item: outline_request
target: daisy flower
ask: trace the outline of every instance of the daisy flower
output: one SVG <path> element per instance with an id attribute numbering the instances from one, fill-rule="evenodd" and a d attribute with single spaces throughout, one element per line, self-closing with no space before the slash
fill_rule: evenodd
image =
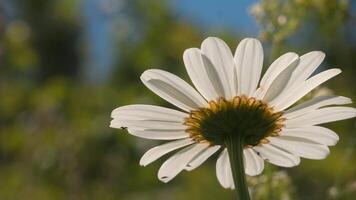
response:
<path id="1" fill-rule="evenodd" d="M 164 155 L 177 150 L 174 154 L 163 163 L 158 172 L 158 179 L 167 183 L 183 170 L 190 171 L 198 167 L 214 154 L 219 153 L 216 165 L 216 171 L 217 179 L 224 188 L 237 188 L 240 199 L 249 199 L 245 174 L 252 176 L 260 174 L 264 168 L 264 161 L 283 167 L 290 167 L 297 166 L 300 162 L 300 158 L 315 159 L 324 159 L 329 153 L 329 146 L 335 145 L 339 139 L 338 135 L 333 131 L 319 125 L 326 123 L 356 117 L 356 108 L 341 106 L 352 102 L 349 98 L 340 96 L 320 96 L 292 107 L 300 99 L 321 84 L 339 74 L 342 70 L 334 68 L 313 75 L 325 57 L 324 53 L 317 51 L 310 52 L 301 56 L 291 52 L 284 54 L 273 62 L 261 78 L 264 54 L 261 44 L 257 39 L 247 38 L 242 40 L 237 47 L 234 56 L 226 44 L 220 38 L 210 37 L 203 41 L 201 48 L 190 48 L 185 51 L 183 57 L 186 70 L 195 88 L 180 78 L 168 72 L 157 69 L 149 69 L 141 75 L 142 82 L 153 92 L 181 110 L 177 110 L 151 105 L 131 105 L 123 106 L 113 110 L 110 127 L 127 129 L 128 133 L 138 137 L 156 140 L 166 140 L 170 141 L 147 151 L 140 160 L 140 165 L 146 166 Z"/>

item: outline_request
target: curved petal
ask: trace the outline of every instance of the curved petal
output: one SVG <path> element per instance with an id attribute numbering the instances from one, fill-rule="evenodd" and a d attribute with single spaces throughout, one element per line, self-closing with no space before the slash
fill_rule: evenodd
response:
<path id="1" fill-rule="evenodd" d="M 260 83 L 260 86 L 264 88 L 268 88 L 272 83 L 278 76 L 281 72 L 285 70 L 289 65 L 299 58 L 298 54 L 297 54 L 293 52 L 289 52 L 284 54 L 278 58 L 272 63 L 263 76 Z"/>
<path id="2" fill-rule="evenodd" d="M 290 80 L 291 75 L 295 68 L 298 64 L 299 63 L 299 59 L 298 57 L 294 60 L 282 71 L 278 75 L 273 81 L 269 87 L 267 88 L 266 89 L 265 95 L 263 96 L 263 100 L 266 102 L 270 102 L 283 93 L 281 92 L 284 91 L 286 88 L 286 86 Z"/>
<path id="3" fill-rule="evenodd" d="M 187 113 L 185 113 L 175 110 L 158 106 L 148 105 L 135 104 L 133 105 L 129 105 L 120 107 L 113 110 L 111 116 L 113 118 L 121 120 L 158 120 L 162 121 L 183 123 L 185 118 L 189 116 Z"/>
<path id="4" fill-rule="evenodd" d="M 237 91 L 236 85 L 237 80 L 234 61 L 230 48 L 226 44 L 225 42 L 218 38 L 214 37 L 209 37 L 203 41 L 201 48 L 202 53 L 209 59 L 215 68 L 218 75 L 222 84 L 224 91 L 224 98 L 230 99 L 236 95 Z"/>
<path id="5" fill-rule="evenodd" d="M 189 134 L 185 130 L 186 126 L 181 123 L 156 120 L 152 119 L 153 120 L 141 120 L 113 119 L 111 122 L 110 127 L 114 128 L 127 129 L 129 133 L 135 136 L 143 138 L 151 139 L 164 140 L 168 140 L 179 139 L 189 137 Z"/>
<path id="6" fill-rule="evenodd" d="M 336 121 L 352 118 L 356 117 L 356 109 L 351 107 L 344 107 L 338 106 L 340 107 L 329 107 L 318 109 L 314 111 L 308 113 L 292 119 L 287 119 L 285 123 L 286 127 L 289 128 L 303 126 L 308 126 L 326 123 Z"/>
<path id="7" fill-rule="evenodd" d="M 256 39 L 250 38 L 246 38 L 241 41 L 238 46 L 236 50 L 234 58 L 236 65 L 237 70 L 238 90 L 238 95 L 242 95 L 251 96 L 256 90 L 261 74 L 263 62 L 263 49 L 261 43 Z"/>
<path id="8" fill-rule="evenodd" d="M 254 149 L 267 161 L 275 165 L 285 167 L 291 167 L 299 165 L 300 161 L 300 158 L 297 156 L 282 150 L 273 146 L 274 145 L 267 144 L 263 144 L 260 146 L 255 146 Z"/>
<path id="9" fill-rule="evenodd" d="M 245 169 L 245 173 L 251 176 L 255 176 L 258 175 L 263 171 L 264 167 L 264 162 L 262 158 L 254 152 L 254 150 L 250 148 L 246 148 L 244 151 Z"/>
<path id="10" fill-rule="evenodd" d="M 342 72 L 340 71 L 342 70 L 334 68 L 336 69 L 333 69 L 327 70 L 316 75 L 310 78 L 295 88 L 289 90 L 286 94 L 280 95 L 272 101 L 269 103 L 274 107 L 276 111 L 280 111 L 285 109 L 286 108 L 287 108 L 293 104 L 312 90 L 314 89 L 321 84 Z"/>
<path id="11" fill-rule="evenodd" d="M 150 149 L 142 156 L 140 160 L 140 164 L 141 166 L 145 166 L 153 162 L 161 157 L 166 154 L 179 148 L 184 147 L 193 143 L 195 142 L 192 139 L 188 138 L 186 139 L 178 140 L 170 142 L 154 147 Z"/>
<path id="12" fill-rule="evenodd" d="M 339 138 L 339 136 L 333 131 L 329 129 L 323 127 L 317 126 L 307 126 L 307 127 L 287 128 L 283 129 L 280 134 L 282 136 L 287 136 L 292 137 L 303 138 L 314 142 L 317 143 L 329 146 L 333 146 L 334 145 L 338 142 Z"/>
<path id="13" fill-rule="evenodd" d="M 293 74 L 288 85 L 287 84 L 287 88 L 296 86 L 300 84 L 309 78 L 312 74 L 318 67 L 321 64 L 325 57 L 324 53 L 320 51 L 313 51 L 308 53 L 301 56 L 300 58 L 300 62 L 298 66 L 293 73 Z"/>
<path id="14" fill-rule="evenodd" d="M 185 170 L 190 171 L 194 170 L 195 169 L 201 165 L 203 163 L 217 151 L 218 151 L 220 147 L 219 145 L 214 145 L 216 146 L 209 147 L 194 158 L 189 162 L 185 168 Z"/>
<path id="15" fill-rule="evenodd" d="M 221 152 L 221 153 L 218 158 L 216 164 L 216 173 L 219 183 L 225 188 L 234 188 L 234 184 L 232 178 L 232 173 L 230 165 L 229 157 L 226 148 Z"/>
<path id="16" fill-rule="evenodd" d="M 208 101 L 217 99 L 220 97 L 224 96 L 224 90 L 222 85 L 221 80 L 214 66 L 206 56 L 202 55 L 201 49 L 194 48 L 190 48 L 185 51 L 183 55 L 184 64 L 188 74 L 194 85 L 197 89 Z"/>
<path id="17" fill-rule="evenodd" d="M 141 76 L 142 82 L 153 92 L 167 101 L 180 108 L 186 111 L 194 110 L 200 107 L 203 107 L 207 105 L 207 103 L 203 97 L 193 88 L 183 80 L 176 76 L 168 72 L 161 70 L 155 69 L 151 69 L 145 71 Z"/>
<path id="18" fill-rule="evenodd" d="M 262 100 L 264 96 L 266 91 L 265 90 L 264 88 L 258 87 L 260 88 L 256 88 L 258 89 L 253 93 L 251 97 L 256 97 L 254 98 L 258 99 Z"/>
<path id="19" fill-rule="evenodd" d="M 207 144 L 201 143 L 197 143 L 183 149 L 176 153 L 163 163 L 159 170 L 158 175 L 159 180 L 166 183 L 170 181 L 171 180 L 182 171 L 189 162 L 192 159 L 209 145 Z"/>
<path id="20" fill-rule="evenodd" d="M 269 100 L 272 97 L 269 98 L 265 97 L 268 90 L 270 90 L 270 91 L 275 87 L 280 87 L 284 88 L 289 80 L 291 73 L 292 72 L 288 72 L 294 70 L 299 62 L 299 57 L 296 53 L 290 52 L 287 53 L 281 56 L 273 62 L 267 70 L 262 79 L 261 80 L 259 89 L 262 90 L 257 98 L 262 99 L 264 98 Z M 283 80 L 283 84 L 279 85 L 281 83 L 275 84 L 277 83 L 273 84 L 276 86 L 272 87 L 273 82 L 280 82 Z M 291 69 L 292 70 L 287 70 L 287 69 Z M 281 81 L 277 81 L 280 79 Z M 268 95 L 271 96 L 271 94 Z"/>
<path id="21" fill-rule="evenodd" d="M 125 128 L 133 130 L 160 130 L 164 131 L 165 130 L 184 131 L 187 127 L 181 123 L 171 122 L 162 121 L 156 120 L 127 120 L 113 119 L 111 122 L 110 127 L 114 128 L 118 128 L 125 129 Z"/>
<path id="22" fill-rule="evenodd" d="M 185 138 L 189 137 L 189 134 L 184 131 L 170 130 L 144 130 L 128 129 L 129 134 L 133 135 L 137 137 L 154 140 L 172 140 Z"/>
<path id="23" fill-rule="evenodd" d="M 289 137 L 284 136 L 280 136 L 278 137 L 269 137 L 268 139 L 272 145 L 276 146 L 280 148 L 296 155 L 302 157 L 310 159 L 315 159 L 317 160 L 326 158 L 329 153 L 330 152 L 328 147 L 324 145 L 314 143 L 307 140 L 300 139 Z"/>
<path id="24" fill-rule="evenodd" d="M 336 105 L 340 105 L 349 104 L 353 102 L 350 98 L 339 96 L 320 96 L 312 99 L 308 101 L 302 103 L 284 112 L 283 116 L 288 119 L 291 119 L 297 117 L 325 106 Z"/>

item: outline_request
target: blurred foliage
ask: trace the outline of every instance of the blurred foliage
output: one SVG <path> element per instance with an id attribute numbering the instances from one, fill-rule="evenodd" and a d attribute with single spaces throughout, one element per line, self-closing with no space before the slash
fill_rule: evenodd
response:
<path id="1" fill-rule="evenodd" d="M 118 16 L 119 27 L 113 43 L 117 44 L 118 60 L 106 82 L 98 84 L 91 83 L 83 74 L 87 69 L 84 65 L 86 41 L 82 37 L 83 20 L 80 14 L 80 1 L 58 0 L 14 0 L 9 4 L 16 9 L 15 15 L 4 15 L 5 6 L 0 5 L 0 97 L 0 199 L 8 200 L 25 199 L 124 199 L 131 200 L 170 199 L 174 200 L 199 199 L 232 199 L 235 192 L 221 188 L 215 176 L 214 157 L 194 172 L 184 172 L 168 184 L 160 183 L 156 177 L 160 161 L 143 169 L 137 165 L 143 152 L 158 143 L 129 136 L 126 132 L 108 128 L 111 109 L 122 105 L 134 103 L 156 104 L 172 107 L 146 89 L 139 81 L 140 74 L 147 68 L 161 68 L 177 74 L 188 80 L 181 59 L 184 49 L 199 46 L 204 36 L 199 26 L 177 18 L 165 1 L 123 1 L 124 14 Z M 261 29 L 261 38 L 267 47 L 265 51 L 274 57 L 288 50 L 302 54 L 315 49 L 325 50 L 327 54 L 326 64 L 342 68 L 344 73 L 328 83 L 332 91 L 355 99 L 356 95 L 354 84 L 356 56 L 356 41 L 349 38 L 355 38 L 355 17 L 352 12 L 352 2 L 333 0 L 262 0 L 251 9 Z M 355 124 L 353 120 L 328 125 L 340 134 L 341 139 L 338 145 L 332 148 L 331 155 L 323 161 L 303 160 L 300 166 L 280 172 L 278 168 L 268 165 L 264 175 L 248 178 L 254 199 L 352 199 L 356 194 Z M 224 31 L 217 30 L 233 49 L 239 38 Z"/>
<path id="2" fill-rule="evenodd" d="M 296 199 L 295 188 L 288 174 L 284 171 L 279 171 L 273 172 L 273 167 L 268 167 L 270 168 L 266 168 L 265 173 L 259 176 L 254 177 L 250 177 L 249 181 L 252 191 L 251 190 L 252 195 L 252 199 L 266 200 L 273 199 Z"/>
<path id="3" fill-rule="evenodd" d="M 322 36 L 326 36 L 326 38 L 330 40 L 342 30 L 340 29 L 347 18 L 348 14 L 349 2 L 345 0 L 273 0 L 262 0 L 251 7 L 251 13 L 255 16 L 258 23 L 261 27 L 261 38 L 265 40 L 270 40 L 274 42 L 280 42 L 289 39 L 296 31 L 298 34 L 298 29 L 302 29 L 305 28 L 317 31 L 323 32 Z"/>

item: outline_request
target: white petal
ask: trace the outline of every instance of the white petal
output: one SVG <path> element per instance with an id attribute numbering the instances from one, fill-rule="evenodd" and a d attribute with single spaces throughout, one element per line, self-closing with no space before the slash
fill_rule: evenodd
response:
<path id="1" fill-rule="evenodd" d="M 159 130 L 161 129 L 153 130 L 144 130 L 130 129 L 129 127 L 128 131 L 131 135 L 135 135 L 134 136 L 148 139 L 159 140 L 169 140 L 180 139 L 189 137 L 189 134 L 184 131 L 174 130 Z"/>
<path id="2" fill-rule="evenodd" d="M 189 137 L 189 134 L 185 132 L 186 126 L 181 123 L 161 121 L 157 120 L 127 120 L 113 119 L 111 122 L 110 127 L 115 128 L 120 128 L 122 129 L 127 128 L 129 133 L 135 136 L 143 138 L 151 139 L 164 140 L 168 140 L 179 139 Z"/>
<path id="3" fill-rule="evenodd" d="M 299 58 L 297 58 L 292 62 L 282 71 L 280 73 L 273 81 L 270 86 L 267 90 L 264 97 L 263 98 L 264 101 L 269 102 L 271 101 L 280 95 L 286 88 L 286 86 L 290 80 L 292 73 L 299 62 Z"/>
<path id="4" fill-rule="evenodd" d="M 326 158 L 329 153 L 330 152 L 328 147 L 324 145 L 313 143 L 307 140 L 300 139 L 289 137 L 280 136 L 278 137 L 269 137 L 268 139 L 272 145 L 274 145 L 298 156 L 310 159 L 322 159 Z"/>
<path id="5" fill-rule="evenodd" d="M 194 143 L 194 142 L 192 139 L 188 138 L 186 139 L 178 140 L 166 143 L 152 148 L 147 151 L 142 157 L 140 161 L 140 165 L 143 166 L 145 166 L 153 162 L 161 157 L 166 154 L 170 152 L 180 148 L 188 145 Z"/>
<path id="6" fill-rule="evenodd" d="M 326 123 L 336 121 L 352 118 L 356 117 L 356 109 L 351 107 L 344 107 L 338 106 L 340 107 L 329 107 L 318 109 L 314 111 L 308 113 L 292 119 L 287 119 L 285 123 L 286 127 L 288 128 L 302 126 L 308 126 Z"/>
<path id="7" fill-rule="evenodd" d="M 309 78 L 322 62 L 325 57 L 324 53 L 320 51 L 313 51 L 308 53 L 301 56 L 300 58 L 300 62 L 298 66 L 293 73 L 293 75 L 287 87 L 293 87 L 300 84 Z"/>
<path id="8" fill-rule="evenodd" d="M 220 147 L 219 145 L 214 145 L 216 146 L 209 147 L 194 158 L 189 162 L 185 168 L 185 170 L 190 171 L 194 170 L 195 169 L 201 165 L 203 163 L 217 151 Z"/>
<path id="9" fill-rule="evenodd" d="M 111 122 L 110 127 L 115 128 L 126 128 L 134 130 L 169 130 L 184 131 L 187 127 L 181 123 L 171 122 L 162 121 L 156 120 L 127 120 L 113 119 Z"/>
<path id="10" fill-rule="evenodd" d="M 284 54 L 275 60 L 270 66 L 265 73 L 262 79 L 261 80 L 260 85 L 264 87 L 264 88 L 268 88 L 272 83 L 276 77 L 292 63 L 296 60 L 298 59 L 298 55 L 296 53 L 292 52 L 289 52 Z"/>
<path id="11" fill-rule="evenodd" d="M 204 107 L 207 104 L 203 97 L 193 88 L 190 85 L 180 78 L 168 72 L 161 70 L 155 69 L 151 69 L 145 71 L 141 76 L 142 82 L 152 91 L 167 101 L 180 108 L 187 111 L 194 110 L 200 107 Z"/>
<path id="12" fill-rule="evenodd" d="M 313 111 L 317 109 L 325 106 L 336 105 L 341 105 L 348 104 L 352 103 L 351 99 L 346 97 L 338 96 L 320 96 L 312 99 L 308 101 L 302 103 L 286 111 L 285 111 L 283 116 L 288 119 L 291 119 L 307 113 Z"/>
<path id="13" fill-rule="evenodd" d="M 262 69 L 263 61 L 263 49 L 261 43 L 257 39 L 247 38 L 241 41 L 238 46 L 236 50 L 234 58 L 236 64 L 238 80 L 238 95 L 244 95 L 251 96 L 255 91 L 257 87 L 260 77 Z"/>
<path id="14" fill-rule="evenodd" d="M 220 79 L 217 71 L 214 66 L 211 62 L 206 56 L 202 55 L 202 53 L 199 49 L 195 48 L 191 48 L 184 51 L 183 57 L 184 63 L 188 74 L 193 83 L 199 92 L 208 100 L 215 100 L 219 98 L 224 96 L 224 90 Z"/>
<path id="15" fill-rule="evenodd" d="M 278 166 L 287 167 L 291 167 L 299 165 L 300 161 L 300 158 L 297 156 L 289 153 L 273 146 L 269 144 L 263 144 L 260 146 L 255 146 L 254 148 L 264 159 L 273 164 Z"/>
<path id="16" fill-rule="evenodd" d="M 286 108 L 287 108 L 293 104 L 312 90 L 314 89 L 321 84 L 342 72 L 341 71 L 340 69 L 331 69 L 320 73 L 310 78 L 295 88 L 292 89 L 287 92 L 283 95 L 281 95 L 276 98 L 271 102 L 269 103 L 274 107 L 276 111 L 280 111 L 285 109 Z"/>
<path id="17" fill-rule="evenodd" d="M 237 92 L 236 83 L 237 78 L 236 76 L 234 60 L 230 49 L 225 42 L 218 38 L 214 37 L 209 37 L 203 41 L 201 48 L 202 53 L 209 59 L 215 68 L 221 81 L 224 90 L 225 98 L 229 99 L 235 96 Z"/>
<path id="18" fill-rule="evenodd" d="M 290 52 L 281 56 L 273 62 L 267 70 L 260 82 L 260 88 L 261 92 L 260 96 L 261 100 L 265 95 L 268 89 L 273 89 L 273 87 L 271 87 L 272 83 L 279 77 L 284 77 L 288 74 L 285 73 L 281 73 L 284 71 L 288 68 L 294 69 L 294 67 L 298 64 L 299 60 L 299 58 L 297 54 L 292 52 Z M 286 86 L 286 82 L 283 86 L 284 87 Z M 277 87 L 280 85 L 276 85 Z M 285 80 L 285 78 L 282 79 Z"/>
<path id="19" fill-rule="evenodd" d="M 186 126 L 183 125 L 184 119 L 188 114 L 174 110 L 157 106 L 145 105 L 129 105 L 127 106 L 119 107 L 112 112 L 112 117 L 115 117 L 111 122 L 110 127 L 117 128 L 127 128 L 131 134 L 140 137 L 152 139 L 178 139 L 188 137 L 188 133 L 185 133 Z"/>
<path id="20" fill-rule="evenodd" d="M 184 118 L 190 116 L 186 113 L 171 109 L 158 106 L 148 105 L 142 105 L 136 104 L 134 105 L 129 105 L 120 107 L 113 110 L 111 116 L 116 119 L 125 120 L 157 120 L 171 122 L 184 122 Z"/>
<path id="21" fill-rule="evenodd" d="M 264 91 L 266 90 L 260 87 L 258 88 L 257 89 L 254 93 L 253 93 L 251 97 L 255 97 L 254 98 L 262 100 L 264 96 L 266 91 Z"/>
<path id="22" fill-rule="evenodd" d="M 317 126 L 307 126 L 307 127 L 287 128 L 283 129 L 280 134 L 281 136 L 285 136 L 302 138 L 307 139 L 316 143 L 331 146 L 335 145 L 338 141 L 339 140 L 339 136 L 333 131 L 329 129 L 323 127 Z"/>
<path id="23" fill-rule="evenodd" d="M 163 164 L 160 168 L 158 173 L 158 177 L 161 181 L 166 183 L 170 181 L 171 180 L 182 171 L 192 158 L 193 158 L 208 146 L 210 144 L 201 143 L 197 143 L 199 144 L 194 144 L 181 150 L 172 156 L 166 161 Z"/>
<path id="24" fill-rule="evenodd" d="M 229 179 L 230 185 L 230 189 L 233 189 L 231 190 L 235 189 L 235 185 L 234 183 L 233 176 L 231 168 L 230 161 L 226 163 L 226 169 L 228 173 L 227 176 Z"/>
<path id="25" fill-rule="evenodd" d="M 227 151 L 226 148 L 225 148 L 218 157 L 216 165 L 216 173 L 218 180 L 223 187 L 226 188 L 233 188 L 234 186 L 234 184 L 232 178 L 232 173 L 230 165 L 229 156 Z"/>
<path id="26" fill-rule="evenodd" d="M 264 162 L 262 158 L 253 151 L 253 149 L 249 148 L 247 148 L 245 149 L 244 150 L 245 169 L 245 173 L 251 176 L 254 176 L 258 175 L 263 171 L 264 167 Z"/>

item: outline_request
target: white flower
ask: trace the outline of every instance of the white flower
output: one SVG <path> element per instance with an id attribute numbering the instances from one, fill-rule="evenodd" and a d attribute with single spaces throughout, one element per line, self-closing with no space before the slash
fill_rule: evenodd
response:
<path id="1" fill-rule="evenodd" d="M 141 77 L 142 82 L 152 91 L 167 101 L 178 107 L 181 111 L 150 105 L 130 105 L 117 108 L 112 113 L 111 128 L 126 128 L 130 134 L 143 138 L 159 140 L 174 140 L 148 150 L 140 160 L 140 165 L 146 166 L 162 156 L 178 149 L 181 149 L 163 163 L 158 172 L 158 178 L 164 182 L 168 182 L 183 170 L 191 171 L 199 166 L 216 152 L 220 151 L 216 166 L 216 173 L 219 181 L 224 188 L 234 188 L 228 153 L 225 143 L 227 137 L 236 137 L 243 138 L 245 170 L 246 174 L 252 176 L 260 174 L 264 168 L 264 160 L 276 165 L 284 167 L 292 167 L 300 164 L 300 157 L 311 159 L 324 159 L 329 153 L 329 146 L 335 145 L 339 139 L 338 135 L 330 129 L 319 126 L 319 124 L 351 118 L 356 116 L 356 109 L 339 105 L 352 103 L 350 99 L 342 96 L 327 96 L 317 97 L 293 107 L 289 108 L 304 96 L 319 85 L 340 73 L 341 69 L 330 69 L 311 76 L 326 56 L 322 52 L 314 51 L 299 57 L 296 53 L 289 52 L 283 55 L 273 62 L 260 81 L 263 62 L 263 48 L 258 40 L 249 38 L 242 40 L 239 44 L 233 57 L 230 48 L 221 40 L 212 36 L 203 41 L 201 49 L 195 48 L 187 49 L 184 53 L 183 57 L 186 69 L 196 89 L 178 77 L 168 72 L 156 69 L 151 69 L 144 72 Z"/>

